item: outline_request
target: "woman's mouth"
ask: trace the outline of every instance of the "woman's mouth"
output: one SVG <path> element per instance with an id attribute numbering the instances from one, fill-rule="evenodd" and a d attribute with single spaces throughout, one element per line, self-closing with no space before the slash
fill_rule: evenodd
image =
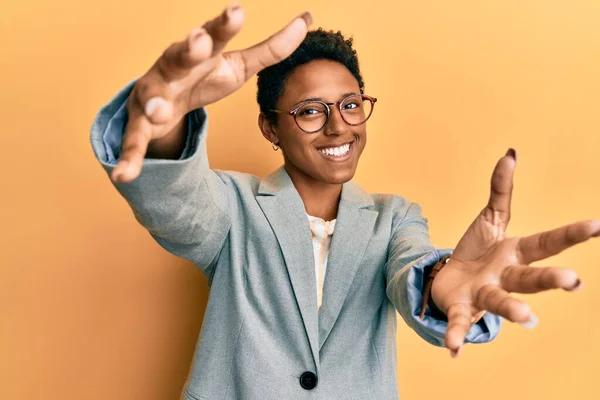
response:
<path id="1" fill-rule="evenodd" d="M 349 157 L 353 142 L 344 144 L 338 146 L 330 147 L 319 148 L 318 151 L 328 159 L 331 160 L 341 161 L 347 159 Z"/>

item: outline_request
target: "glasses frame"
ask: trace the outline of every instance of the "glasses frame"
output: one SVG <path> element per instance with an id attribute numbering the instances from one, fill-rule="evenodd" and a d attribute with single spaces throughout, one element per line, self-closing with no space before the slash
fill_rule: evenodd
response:
<path id="1" fill-rule="evenodd" d="M 358 126 L 366 123 L 373 113 L 377 99 L 377 98 L 363 94 L 352 94 L 345 97 L 341 100 L 337 102 L 329 103 L 318 100 L 311 100 L 305 101 L 296 106 L 291 110 L 272 109 L 269 111 L 280 114 L 287 114 L 292 116 L 296 125 L 297 125 L 299 129 L 308 134 L 316 133 L 326 128 L 329 122 L 332 113 L 331 106 L 336 106 L 344 122 L 351 126 Z M 297 120 L 297 114 L 300 109 L 306 105 L 312 103 L 318 103 L 324 105 L 327 111 L 327 115 L 326 120 L 322 127 L 313 131 L 304 130 L 299 124 Z M 344 117 L 341 106 L 347 99 L 357 96 L 361 96 L 363 101 L 367 100 L 371 102 L 371 109 L 369 114 L 362 123 L 353 124 L 348 122 Z"/>

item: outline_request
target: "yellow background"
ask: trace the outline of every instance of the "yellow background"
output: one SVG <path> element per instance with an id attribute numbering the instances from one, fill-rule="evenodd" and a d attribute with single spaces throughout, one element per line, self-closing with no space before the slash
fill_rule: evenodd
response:
<path id="1" fill-rule="evenodd" d="M 96 111 L 130 80 L 144 72 L 167 45 L 217 13 L 226 5 L 220 1 L 93 1 L 57 0 L 4 3 L 0 17 L 0 126 L 1 170 L 0 245 L 0 399 L 177 399 L 188 369 L 207 300 L 207 283 L 198 270 L 162 250 L 138 224 L 93 157 L 88 132 Z M 511 146 L 519 151 L 510 235 L 524 235 L 600 215 L 600 138 L 600 0 L 394 1 L 305 0 L 301 2 L 250 0 L 244 2 L 248 23 L 229 48 L 242 48 L 263 39 L 304 9 L 312 10 L 316 25 L 354 34 L 368 93 L 380 99 L 369 125 L 369 141 L 355 180 L 369 191 L 398 193 L 420 203 L 430 220 L 432 240 L 439 246 L 452 247 L 487 200 L 490 174 L 497 159 Z M 549 260 L 543 264 L 575 267 L 587 286 L 579 293 L 554 292 L 527 297 L 541 321 L 533 332 L 507 323 L 494 344 L 467 346 L 457 360 L 421 340 L 398 319 L 398 379 L 402 399 L 599 399 L 598 377 L 600 353 L 600 294 L 599 243 L 592 240 Z M 253 79 L 243 89 L 209 109 L 211 120 L 209 151 L 213 167 L 242 170 L 263 176 L 280 164 L 281 158 L 260 135 L 256 125 L 255 83 Z"/>

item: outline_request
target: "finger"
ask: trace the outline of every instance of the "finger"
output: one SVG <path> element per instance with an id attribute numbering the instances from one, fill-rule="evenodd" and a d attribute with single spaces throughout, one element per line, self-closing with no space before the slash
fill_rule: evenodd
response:
<path id="1" fill-rule="evenodd" d="M 578 222 L 529 236 L 520 238 L 517 247 L 517 256 L 521 264 L 527 264 L 547 258 L 557 254 L 570 247 L 596 236 L 600 236 L 600 220 L 588 220 Z"/>
<path id="2" fill-rule="evenodd" d="M 473 316 L 472 321 L 471 320 L 472 324 L 473 325 L 479 322 L 483 317 L 486 313 L 486 312 L 487 311 L 483 310 Z"/>
<path id="3" fill-rule="evenodd" d="M 122 144 L 121 154 L 117 165 L 112 172 L 111 177 L 114 182 L 130 182 L 137 178 L 141 171 L 151 136 L 152 124 L 142 115 L 137 115 L 129 118 Z"/>
<path id="4" fill-rule="evenodd" d="M 213 46 L 213 42 L 212 38 L 205 28 L 197 28 L 192 30 L 185 40 L 171 44 L 159 59 L 156 64 L 158 73 L 165 82 L 170 82 L 177 79 L 180 79 L 188 75 L 193 68 L 206 61 L 212 56 Z M 211 69 L 207 68 L 207 72 Z"/>
<path id="5" fill-rule="evenodd" d="M 166 123 L 172 119 L 174 110 L 172 99 L 172 91 L 169 85 L 171 81 L 189 73 L 193 67 L 210 56 L 210 52 L 212 48 L 212 41 L 209 35 L 203 29 L 198 33 L 192 33 L 186 41 L 172 44 L 159 59 L 151 70 L 137 81 L 133 95 L 135 104 L 140 106 L 142 111 L 151 123 L 156 124 Z M 202 71 L 196 79 L 201 79 Z M 211 69 L 207 67 L 205 73 Z"/>
<path id="6" fill-rule="evenodd" d="M 485 285 L 479 289 L 475 295 L 475 307 L 492 313 L 500 316 L 510 321 L 520 323 L 526 323 L 530 322 L 532 315 L 530 308 L 527 304 L 509 295 L 508 292 L 494 285 Z"/>
<path id="7" fill-rule="evenodd" d="M 213 42 L 212 56 L 214 56 L 222 51 L 230 40 L 240 31 L 244 21 L 244 12 L 241 6 L 237 3 L 234 3 L 225 8 L 221 15 L 206 23 L 203 27 L 211 37 Z"/>
<path id="8" fill-rule="evenodd" d="M 199 30 L 193 31 L 186 41 L 175 43 L 168 48 L 155 64 L 155 68 L 137 81 L 135 95 L 137 101 L 142 107 L 144 113 L 151 123 L 156 124 L 166 123 L 172 119 L 174 110 L 172 99 L 172 92 L 169 83 L 188 75 L 192 69 L 210 57 L 212 49 L 212 40 L 204 29 L 199 28 Z M 212 66 L 208 66 L 201 71 L 196 71 L 195 78 L 199 80 L 210 71 Z"/>
<path id="9" fill-rule="evenodd" d="M 449 307 L 447 314 L 448 322 L 447 330 L 445 340 L 445 347 L 451 350 L 451 353 L 453 357 L 457 356 L 464 342 L 466 336 L 471 326 L 473 317 L 470 305 L 465 303 L 456 303 Z"/>
<path id="10" fill-rule="evenodd" d="M 510 219 L 514 172 L 516 164 L 516 154 L 515 150 L 511 148 L 497 163 L 492 175 L 490 195 L 488 203 L 484 211 L 487 220 L 496 226 L 500 225 L 507 226 Z"/>
<path id="11" fill-rule="evenodd" d="M 527 293 L 535 293 L 552 289 L 562 289 L 571 291 L 576 290 L 581 288 L 582 284 L 575 271 L 556 267 L 533 267 L 526 265 L 520 265 L 509 267 L 504 270 L 500 278 L 501 287 L 508 292 Z"/>
<path id="12" fill-rule="evenodd" d="M 301 43 L 307 34 L 308 28 L 312 23 L 312 17 L 309 12 L 305 12 L 293 20 L 285 27 L 266 40 L 250 48 L 238 52 L 230 53 L 230 57 L 240 57 L 244 69 L 245 79 L 247 80 L 262 69 L 277 63 L 288 57 Z"/>

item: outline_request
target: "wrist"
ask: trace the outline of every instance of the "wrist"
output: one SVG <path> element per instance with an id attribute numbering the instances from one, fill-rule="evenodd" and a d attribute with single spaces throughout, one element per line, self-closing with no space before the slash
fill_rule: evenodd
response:
<path id="1" fill-rule="evenodd" d="M 183 152 L 187 140 L 187 131 L 186 126 L 187 118 L 184 117 L 165 135 L 161 137 L 150 141 L 147 148 L 146 158 L 165 159 L 178 159 Z"/>
<path id="2" fill-rule="evenodd" d="M 423 299 L 421 306 L 420 318 L 423 319 L 428 306 L 431 313 L 434 318 L 439 319 L 446 320 L 447 318 L 445 314 L 434 302 L 432 294 L 433 283 L 436 276 L 441 269 L 447 265 L 450 260 L 450 256 L 445 256 L 429 269 L 425 271 L 424 287 L 422 291 Z"/>

